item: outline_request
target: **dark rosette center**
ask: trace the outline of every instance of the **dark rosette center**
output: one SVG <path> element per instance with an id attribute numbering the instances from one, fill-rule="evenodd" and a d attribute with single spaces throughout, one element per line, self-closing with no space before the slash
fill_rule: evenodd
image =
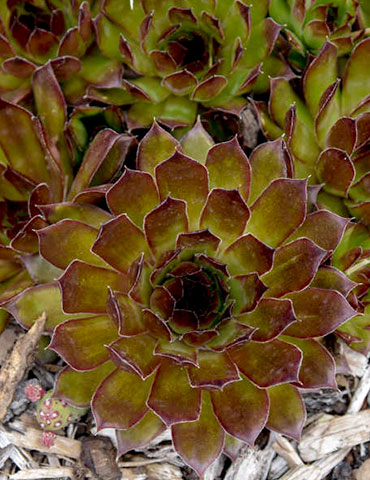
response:
<path id="1" fill-rule="evenodd" d="M 150 305 L 153 311 L 166 321 L 169 328 L 175 336 L 193 332 L 214 330 L 222 320 L 230 316 L 230 307 L 232 303 L 230 299 L 230 290 L 227 283 L 228 273 L 225 265 L 204 254 L 197 254 L 188 259 L 179 261 L 177 258 L 167 265 L 154 288 L 150 298 Z"/>
<path id="2" fill-rule="evenodd" d="M 181 30 L 170 37 L 167 46 L 167 50 L 174 59 L 178 66 L 182 67 L 193 73 L 197 73 L 203 71 L 206 66 L 208 65 L 210 57 L 210 52 L 207 44 L 211 41 L 206 36 L 199 32 L 190 32 Z"/>
<path id="3" fill-rule="evenodd" d="M 66 27 L 63 12 L 57 9 L 49 10 L 41 8 L 27 1 L 14 1 L 7 4 L 11 3 L 10 7 L 13 9 L 10 21 L 10 28 L 13 36 L 22 48 L 26 48 L 28 42 L 31 36 L 32 32 L 39 31 L 49 32 L 53 35 L 58 36 L 63 34 Z"/>

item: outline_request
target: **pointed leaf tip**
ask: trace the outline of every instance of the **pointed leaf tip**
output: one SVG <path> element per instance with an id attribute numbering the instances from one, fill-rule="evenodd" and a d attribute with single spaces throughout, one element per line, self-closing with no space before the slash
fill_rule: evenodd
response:
<path id="1" fill-rule="evenodd" d="M 78 313 L 82 312 L 91 313 L 106 313 L 106 304 L 108 296 L 108 287 L 118 291 L 127 291 L 127 281 L 126 276 L 105 268 L 94 266 L 78 260 L 74 260 L 68 267 L 63 274 L 58 280 L 62 294 L 63 311 L 70 313 Z"/>
<path id="2" fill-rule="evenodd" d="M 257 437 L 266 423 L 269 410 L 269 400 L 266 390 L 259 389 L 248 380 L 244 378 L 242 380 L 228 385 L 221 391 L 211 391 L 211 398 L 215 414 L 223 428 L 231 435 L 251 445 L 253 445 Z"/>
<path id="3" fill-rule="evenodd" d="M 292 385 L 284 384 L 275 386 L 268 389 L 268 393 L 270 402 L 270 408 L 267 427 L 278 432 L 286 435 L 300 442 L 301 432 L 306 420 L 306 413 L 304 403 L 298 389 Z"/>
<path id="4" fill-rule="evenodd" d="M 133 426 L 141 420 L 148 410 L 146 403 L 153 379 L 152 376 L 143 381 L 137 374 L 126 371 L 120 369 L 116 369 L 107 377 L 103 381 L 97 389 L 93 397 L 91 405 L 92 410 L 96 423 L 98 431 L 104 428 L 127 429 Z M 135 395 L 131 394 L 135 391 Z"/>
<path id="5" fill-rule="evenodd" d="M 250 214 L 249 209 L 240 194 L 237 190 L 227 190 L 220 188 L 214 188 L 209 195 L 205 206 L 201 214 L 200 223 L 200 228 L 208 228 L 214 234 L 220 237 L 226 244 L 230 243 L 243 233 Z"/>
<path id="6" fill-rule="evenodd" d="M 184 200 L 187 205 L 187 213 L 189 217 L 190 227 L 193 230 L 198 229 L 200 213 L 206 201 L 208 194 L 208 176 L 206 168 L 198 162 L 176 151 L 172 156 L 158 165 L 155 170 L 155 174 L 161 200 L 165 199 L 169 194 L 173 198 Z"/>
<path id="7" fill-rule="evenodd" d="M 251 217 L 247 226 L 247 231 L 251 233 L 271 247 L 276 247 L 281 243 L 301 225 L 305 218 L 307 195 L 307 180 L 276 179 L 264 190 L 251 207 Z"/>
<path id="8" fill-rule="evenodd" d="M 188 231 L 188 219 L 186 209 L 186 202 L 168 197 L 167 197 L 160 205 L 145 216 L 144 223 L 144 229 L 148 244 L 154 253 L 159 256 L 160 254 L 172 249 L 175 247 L 177 235 Z"/>
<path id="9" fill-rule="evenodd" d="M 202 409 L 198 420 L 182 423 L 172 426 L 172 435 L 174 446 L 177 452 L 184 461 L 193 468 L 201 477 L 205 471 L 221 453 L 224 445 L 225 433 L 215 417 L 207 392 L 204 391 L 202 395 Z"/>
<path id="10" fill-rule="evenodd" d="M 222 188 L 230 190 L 237 189 L 245 201 L 248 201 L 250 185 L 251 170 L 248 158 L 240 146 L 236 136 L 229 141 L 215 145 L 208 151 L 206 162 L 206 166 L 209 172 L 210 180 L 210 188 Z"/>
<path id="11" fill-rule="evenodd" d="M 147 404 L 162 420 L 168 426 L 180 422 L 197 420 L 199 418 L 201 403 L 201 390 L 190 386 L 186 368 L 171 360 L 163 359 L 159 368 L 157 371 L 155 379 Z"/>
<path id="12" fill-rule="evenodd" d="M 154 122 L 151 128 L 140 143 L 137 152 L 137 166 L 138 170 L 146 171 L 152 175 L 154 175 L 154 170 L 157 165 L 168 158 L 174 153 L 176 148 L 180 145 L 177 140 L 154 121 Z"/>

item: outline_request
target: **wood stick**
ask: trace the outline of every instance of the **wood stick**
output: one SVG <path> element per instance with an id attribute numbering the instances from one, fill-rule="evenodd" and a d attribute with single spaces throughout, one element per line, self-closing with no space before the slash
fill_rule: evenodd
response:
<path id="1" fill-rule="evenodd" d="M 370 390 L 370 366 L 368 366 L 358 385 L 356 390 L 352 398 L 349 406 L 347 412 L 351 414 L 360 411 L 361 408 Z"/>
<path id="2" fill-rule="evenodd" d="M 298 466 L 303 465 L 303 461 L 298 454 L 291 444 L 286 438 L 281 435 L 276 433 L 275 436 L 276 441 L 272 444 L 272 448 L 287 461 L 288 466 L 292 468 Z"/>
<path id="3" fill-rule="evenodd" d="M 41 467 L 43 468 L 38 468 L 19 471 L 11 476 L 10 474 L 9 480 L 36 480 L 46 478 L 52 478 L 59 479 L 65 477 L 71 478 L 75 478 L 75 473 L 73 467 Z"/>
<path id="4" fill-rule="evenodd" d="M 81 453 L 81 442 L 64 436 L 56 435 L 55 444 L 49 448 L 45 446 L 42 441 L 42 430 L 25 426 L 22 433 L 12 430 L 9 431 L 0 425 L 0 434 L 3 440 L 4 439 L 10 444 L 23 448 L 31 450 L 35 450 L 47 454 L 56 454 L 60 456 L 78 459 Z"/>
<path id="5" fill-rule="evenodd" d="M 22 335 L 17 341 L 10 356 L 3 366 L 0 372 L 0 422 L 3 420 L 12 401 L 17 385 L 22 379 L 32 360 L 32 356 L 44 329 L 47 314 L 43 313 L 26 334 Z"/>
<path id="6" fill-rule="evenodd" d="M 352 449 L 342 449 L 310 465 L 304 465 L 296 467 L 285 474 L 278 480 L 320 480 L 327 476 L 335 466 L 343 460 L 350 451 Z"/>

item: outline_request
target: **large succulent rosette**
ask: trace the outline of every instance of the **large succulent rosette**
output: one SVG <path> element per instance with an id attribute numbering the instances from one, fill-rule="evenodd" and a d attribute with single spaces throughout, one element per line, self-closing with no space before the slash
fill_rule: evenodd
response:
<path id="1" fill-rule="evenodd" d="M 309 53 L 317 54 L 328 39 L 337 46 L 340 55 L 349 53 L 357 40 L 364 36 L 362 31 L 353 32 L 353 26 L 358 14 L 363 18 L 363 13 L 359 6 L 358 0 L 315 0 L 308 2 L 297 0 L 271 0 L 269 10 L 271 17 L 283 26 L 283 30 L 291 47 L 288 59 L 298 67 L 304 67 Z"/>
<path id="2" fill-rule="evenodd" d="M 252 444 L 264 426 L 298 439 L 306 417 L 300 388 L 335 387 L 334 363 L 321 339 L 357 314 L 331 280 L 319 286 L 317 278 L 326 259 L 339 243 L 348 221 L 328 211 L 307 212 L 307 181 L 289 178 L 292 166 L 281 139 L 260 145 L 247 160 L 236 139 L 215 145 L 198 123 L 180 143 L 155 124 L 139 145 L 136 170 L 127 170 L 105 195 L 110 212 L 91 205 L 82 215 L 65 203 L 40 206 L 43 217 L 50 225 L 37 231 L 41 256 L 50 264 L 64 271 L 58 281 L 30 288 L 8 302 L 6 307 L 24 327 L 29 327 L 43 310 L 47 313 L 47 331 L 54 331 L 51 346 L 68 364 L 58 378 L 54 394 L 80 407 L 91 405 L 98 429 L 117 428 L 118 454 L 146 444 L 167 427 L 171 427 L 175 449 L 189 465 L 201 475 L 223 450 L 233 457 L 240 441 Z"/>
<path id="3" fill-rule="evenodd" d="M 109 88 L 89 88 L 88 97 L 117 105 L 132 105 L 127 114 L 128 123 L 131 128 L 150 126 L 154 117 L 170 127 L 193 126 L 199 103 L 207 107 L 218 108 L 237 113 L 245 106 L 246 102 L 241 96 L 250 91 L 260 72 L 262 63 L 271 52 L 280 28 L 271 18 L 267 18 L 268 0 L 262 0 L 258 2 L 233 0 L 229 1 L 215 0 L 202 1 L 188 0 L 179 3 L 171 0 L 158 1 L 146 0 L 131 2 L 127 0 L 105 0 L 102 4 L 102 12 L 95 20 L 99 48 L 107 58 L 119 60 L 131 69 L 131 75 L 126 74 L 122 85 Z M 277 61 L 279 69 L 284 67 Z"/>
<path id="4" fill-rule="evenodd" d="M 368 225 L 370 224 L 370 177 L 369 154 L 370 130 L 370 80 L 367 72 L 370 66 L 370 39 L 365 39 L 357 45 L 346 63 L 344 72 L 341 71 L 336 46 L 330 42 L 326 43 L 316 58 L 311 62 L 302 79 L 302 91 L 284 78 L 272 79 L 269 104 L 256 103 L 263 128 L 268 139 L 276 139 L 285 132 L 288 146 L 293 158 L 295 167 L 295 175 L 299 178 L 310 176 L 310 183 L 320 183 L 324 186 L 318 197 L 319 206 L 330 209 L 343 216 L 353 216 Z M 337 79 L 339 74 L 343 80 Z"/>
<path id="5" fill-rule="evenodd" d="M 37 68 L 49 62 L 70 103 L 81 103 L 88 85 L 105 86 L 117 85 L 122 79 L 122 66 L 120 62 L 103 56 L 97 47 L 93 16 L 99 13 L 99 2 L 92 1 L 54 0 L 4 0 L 0 7 L 0 16 L 2 23 L 0 34 L 0 94 L 3 99 L 16 102 L 25 102 L 32 107 L 33 75 Z"/>

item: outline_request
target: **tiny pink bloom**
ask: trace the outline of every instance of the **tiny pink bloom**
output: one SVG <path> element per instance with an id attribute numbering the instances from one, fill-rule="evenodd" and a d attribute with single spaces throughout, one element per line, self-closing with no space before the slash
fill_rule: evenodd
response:
<path id="1" fill-rule="evenodd" d="M 30 401 L 35 402 L 39 401 L 44 395 L 46 391 L 42 388 L 40 384 L 28 384 L 25 388 L 24 390 L 27 397 Z"/>
<path id="2" fill-rule="evenodd" d="M 42 441 L 43 445 L 49 448 L 53 446 L 54 446 L 56 437 L 55 433 L 51 432 L 43 432 L 42 437 Z"/>

